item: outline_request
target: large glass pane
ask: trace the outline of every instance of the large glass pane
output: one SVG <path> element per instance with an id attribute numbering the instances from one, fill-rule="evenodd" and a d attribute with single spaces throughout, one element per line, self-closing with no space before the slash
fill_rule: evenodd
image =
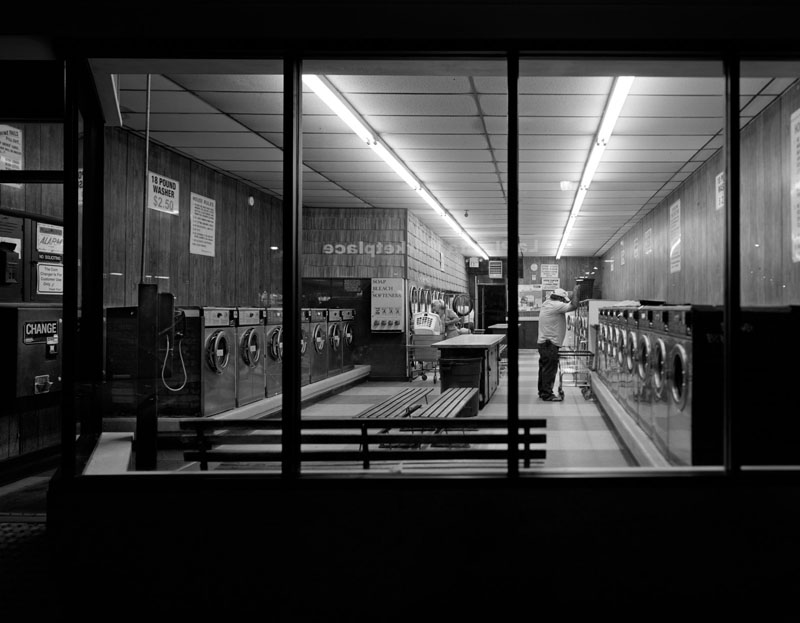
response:
<path id="1" fill-rule="evenodd" d="M 488 282 L 488 259 L 506 255 L 507 191 L 506 181 L 507 93 L 505 60 L 319 61 L 304 61 L 302 306 L 306 349 L 303 361 L 303 426 L 324 417 L 338 418 L 351 438 L 339 443 L 303 443 L 303 472 L 353 470 L 362 473 L 414 473 L 476 467 L 476 451 L 503 450 L 507 445 L 476 437 L 504 432 L 474 423 L 483 418 L 505 421 L 507 414 L 504 336 L 489 334 L 488 326 L 505 321 L 505 275 Z M 479 464 L 480 468 L 506 470 L 506 461 L 500 454 Z M 357 436 L 363 422 L 372 437 L 363 443 Z M 333 457 L 313 453 L 325 449 L 341 452 Z M 441 428 L 423 427 L 439 421 Z"/>
<path id="2" fill-rule="evenodd" d="M 519 88 L 520 162 L 520 301 L 520 416 L 547 417 L 548 432 L 557 431 L 559 446 L 548 452 L 545 468 L 667 468 L 723 465 L 723 403 L 722 330 L 724 221 L 718 198 L 724 170 L 724 82 L 720 62 L 562 59 L 529 58 L 521 60 Z M 556 297 L 560 287 L 578 307 L 572 310 Z M 552 392 L 557 401 L 543 400 Z"/>
<path id="3" fill-rule="evenodd" d="M 120 122 L 105 131 L 104 259 L 103 264 L 106 350 L 103 429 L 106 434 L 136 435 L 136 450 L 129 458 L 117 458 L 119 469 L 199 470 L 201 466 L 177 442 L 180 421 L 191 418 L 265 418 L 280 412 L 280 397 L 269 391 L 276 377 L 268 375 L 267 311 L 282 308 L 282 178 L 283 70 L 281 61 L 179 61 L 117 62 L 98 60 L 94 64 L 102 100 L 111 103 L 106 117 Z"/>
<path id="4" fill-rule="evenodd" d="M 742 312 L 736 388 L 737 428 L 736 445 L 738 461 L 747 469 L 768 466 L 800 466 L 800 452 L 795 441 L 799 428 L 791 408 L 786 409 L 784 392 L 794 385 L 796 374 L 795 354 L 798 349 L 798 327 L 800 323 L 800 143 L 800 64 L 796 61 L 744 60 L 741 65 L 740 96 L 740 176 L 738 192 L 740 200 L 740 283 Z"/>

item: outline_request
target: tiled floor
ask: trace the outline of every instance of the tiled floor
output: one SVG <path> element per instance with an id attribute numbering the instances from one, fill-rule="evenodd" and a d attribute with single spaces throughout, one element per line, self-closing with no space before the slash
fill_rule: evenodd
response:
<path id="1" fill-rule="evenodd" d="M 538 353 L 532 350 L 520 351 L 520 417 L 547 418 L 547 458 L 538 468 L 625 468 L 636 464 L 630 453 L 621 444 L 598 403 L 590 396 L 586 399 L 581 386 L 576 386 L 574 378 L 565 376 L 563 402 L 544 402 L 537 397 Z M 352 415 L 407 386 L 408 382 L 365 382 L 303 409 L 303 415 L 334 417 L 338 415 Z M 480 412 L 481 417 L 506 418 L 508 409 L 508 381 L 505 367 L 502 368 L 499 388 Z M 427 380 L 416 377 L 411 383 L 434 386 L 433 397 L 440 392 L 441 380 L 434 384 L 432 374 L 427 375 Z M 577 385 L 585 385 L 582 379 L 577 380 Z"/>

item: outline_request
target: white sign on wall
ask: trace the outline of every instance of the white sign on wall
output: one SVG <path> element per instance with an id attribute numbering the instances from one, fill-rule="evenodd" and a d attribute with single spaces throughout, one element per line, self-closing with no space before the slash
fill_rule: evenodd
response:
<path id="1" fill-rule="evenodd" d="M 156 173 L 148 171 L 148 207 L 152 209 L 175 215 L 179 214 L 179 182 Z"/>
<path id="2" fill-rule="evenodd" d="M 405 330 L 405 281 L 401 278 L 372 278 L 371 283 L 371 331 L 392 331 L 396 332 Z"/>
<path id="3" fill-rule="evenodd" d="M 633 241 L 633 253 L 634 259 L 638 259 L 639 257 L 639 244 L 638 237 L 635 237 Z"/>
<path id="4" fill-rule="evenodd" d="M 215 257 L 215 200 L 200 195 L 195 193 L 191 193 L 190 208 L 190 253 L 204 256 Z"/>
<path id="5" fill-rule="evenodd" d="M 559 275 L 558 264 L 541 264 L 541 278 L 558 278 Z"/>
<path id="6" fill-rule="evenodd" d="M 623 266 L 625 265 L 625 250 L 624 241 L 620 241 L 620 265 Z"/>
<path id="7" fill-rule="evenodd" d="M 488 264 L 489 274 L 489 278 L 496 279 L 503 279 L 503 274 L 502 261 L 496 260 L 490 260 Z"/>
<path id="8" fill-rule="evenodd" d="M 22 130 L 6 125 L 0 125 L 0 170 L 4 170 L 19 171 L 23 170 L 23 155 Z M 21 188 L 22 184 L 3 184 L 15 188 Z"/>
<path id="9" fill-rule="evenodd" d="M 716 175 L 715 181 L 716 197 L 716 202 L 715 206 L 717 211 L 724 208 L 725 202 L 725 187 L 724 172 L 721 172 Z"/>
<path id="10" fill-rule="evenodd" d="M 62 264 L 52 264 L 39 262 L 36 267 L 37 275 L 37 294 L 63 294 L 63 289 L 64 277 Z"/>
<path id="11" fill-rule="evenodd" d="M 648 228 L 644 233 L 643 250 L 645 255 L 648 255 L 652 253 L 652 229 Z"/>
<path id="12" fill-rule="evenodd" d="M 791 170 L 790 189 L 791 199 L 790 203 L 791 237 L 791 250 L 793 262 L 800 262 L 800 108 L 792 113 L 790 124 L 791 130 L 791 136 L 790 147 L 791 153 L 790 162 Z"/>
<path id="13" fill-rule="evenodd" d="M 680 200 L 678 200 L 670 206 L 669 213 L 669 251 L 670 273 L 680 272 L 681 268 L 681 209 Z"/>

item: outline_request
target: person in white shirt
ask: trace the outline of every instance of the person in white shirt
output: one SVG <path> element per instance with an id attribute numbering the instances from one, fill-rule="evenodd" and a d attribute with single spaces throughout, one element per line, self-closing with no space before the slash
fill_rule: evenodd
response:
<path id="1" fill-rule="evenodd" d="M 558 287 L 541 306 L 539 317 L 537 346 L 539 355 L 538 390 L 539 398 L 546 401 L 561 401 L 560 397 L 553 392 L 554 385 L 559 363 L 559 349 L 563 344 L 566 331 L 566 313 L 577 309 L 577 289 L 571 294 Z"/>

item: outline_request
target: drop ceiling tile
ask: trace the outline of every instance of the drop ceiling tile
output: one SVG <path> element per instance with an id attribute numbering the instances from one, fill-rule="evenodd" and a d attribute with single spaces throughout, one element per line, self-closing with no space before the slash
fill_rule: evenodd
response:
<path id="1" fill-rule="evenodd" d="M 150 102 L 150 114 L 164 113 L 203 114 L 212 114 L 218 112 L 215 108 L 196 96 L 183 91 L 151 91 Z M 143 113 L 147 110 L 147 97 L 145 91 L 131 91 L 125 90 L 120 92 L 120 110 Z"/>
<path id="2" fill-rule="evenodd" d="M 663 135 L 667 136 L 676 135 L 690 135 L 694 134 L 707 135 L 714 135 L 723 130 L 723 116 L 699 118 L 685 117 L 659 118 L 650 116 L 634 117 L 621 117 L 617 122 L 614 129 L 614 135 Z"/>
<path id="3" fill-rule="evenodd" d="M 200 97 L 210 105 L 227 114 L 278 114 L 283 112 L 283 93 L 251 93 L 229 92 L 201 92 Z"/>
<path id="4" fill-rule="evenodd" d="M 703 151 L 670 149 L 666 150 L 625 150 L 607 149 L 603 155 L 604 161 L 611 162 L 641 162 L 645 161 L 660 162 L 685 162 L 699 153 Z"/>
<path id="5" fill-rule="evenodd" d="M 519 150 L 519 162 L 575 162 L 584 163 L 588 154 L 585 150 Z"/>
<path id="6" fill-rule="evenodd" d="M 580 174 L 583 169 L 583 160 L 577 159 L 571 162 L 520 162 L 519 167 L 520 173 L 545 173 L 549 172 L 558 173 L 566 173 L 564 174 L 575 173 Z M 507 168 L 506 161 L 498 164 L 500 170 L 506 172 Z"/>
<path id="7" fill-rule="evenodd" d="M 558 188 L 561 181 L 571 181 L 578 185 L 580 178 L 580 173 L 571 174 L 560 172 L 550 172 L 522 173 L 519 174 L 519 181 L 521 186 L 533 183 L 546 183 L 555 184 Z M 598 178 L 596 174 L 595 180 Z M 506 179 L 504 174 L 504 180 Z"/>
<path id="8" fill-rule="evenodd" d="M 643 95 L 637 96 L 633 95 L 628 97 L 622 109 L 621 117 L 713 117 L 724 118 L 724 96 L 702 95 L 661 95 L 653 96 Z"/>
<path id="9" fill-rule="evenodd" d="M 660 96 L 693 95 L 724 95 L 724 77 L 641 77 L 637 76 L 631 86 L 630 95 L 656 95 Z"/>
<path id="10" fill-rule="evenodd" d="M 220 114 L 194 114 L 190 115 L 180 114 L 150 114 L 150 131 L 174 131 L 183 132 L 187 131 L 220 132 L 238 132 L 242 130 L 242 126 L 226 115 Z M 129 113 L 123 113 L 123 122 L 125 127 L 135 130 L 144 131 L 146 127 L 145 114 Z"/>
<path id="11" fill-rule="evenodd" d="M 366 162 L 381 160 L 371 149 L 365 146 L 361 148 L 342 150 L 318 148 L 320 149 L 303 149 L 303 161 L 310 165 L 315 162 L 333 162 L 337 161 Z M 314 166 L 315 170 L 320 167 Z"/>
<path id="12" fill-rule="evenodd" d="M 283 92 L 283 75 L 247 74 L 168 74 L 166 79 L 190 91 L 200 92 L 205 91 L 253 92 Z"/>
<path id="13" fill-rule="evenodd" d="M 330 75 L 326 76 L 335 88 L 347 97 L 351 94 L 362 93 L 371 93 L 436 94 L 471 93 L 471 87 L 468 78 L 463 76 L 400 76 Z"/>
<path id="14" fill-rule="evenodd" d="M 690 135 L 658 136 L 638 135 L 636 136 L 616 134 L 611 136 L 608 145 L 608 149 L 638 150 L 638 149 L 649 150 L 675 149 L 678 150 L 695 150 L 704 147 L 707 142 L 711 140 L 712 135 Z"/>
<path id="15" fill-rule="evenodd" d="M 440 116 L 385 115 L 370 117 L 370 124 L 375 131 L 381 135 L 390 134 L 472 134 L 484 132 L 484 127 L 479 116 Z M 504 116 L 502 120 L 503 127 L 507 129 L 507 123 Z"/>
<path id="16" fill-rule="evenodd" d="M 674 174 L 673 172 L 632 172 L 626 171 L 624 172 L 597 172 L 593 179 L 593 185 L 605 182 L 613 182 L 624 183 L 628 182 L 639 183 L 637 182 L 663 183 L 671 179 Z"/>
<path id="17" fill-rule="evenodd" d="M 593 140 L 593 135 L 521 135 L 519 138 L 519 148 L 526 150 L 532 149 L 553 150 L 570 150 L 574 149 L 583 150 L 587 150 L 591 147 Z M 507 149 L 507 135 L 490 135 L 491 146 L 496 149 Z"/>
<path id="18" fill-rule="evenodd" d="M 275 133 L 281 133 L 283 125 L 283 117 L 279 114 L 265 114 L 263 115 L 231 115 L 230 117 L 234 119 L 241 124 L 241 127 L 246 128 L 254 132 Z"/>
<path id="19" fill-rule="evenodd" d="M 366 172 L 361 170 L 357 171 L 341 172 L 327 172 L 327 176 L 332 180 L 344 185 L 353 184 L 367 181 L 385 183 L 395 183 L 399 177 L 387 167 L 385 172 Z"/>
<path id="20" fill-rule="evenodd" d="M 745 116 L 756 116 L 775 100 L 774 96 L 768 95 L 770 96 L 756 96 L 746 102 L 746 105 L 740 110 L 740 115 Z M 741 102 L 745 98 L 741 98 Z"/>
<path id="21" fill-rule="evenodd" d="M 675 172 L 679 170 L 683 163 L 679 162 L 639 162 L 635 161 L 623 162 L 612 162 L 605 160 L 598 166 L 598 174 L 603 173 L 623 173 L 627 172 L 638 173 L 647 173 L 654 172 L 658 173 L 671 172 Z"/>
<path id="22" fill-rule="evenodd" d="M 348 99 L 353 106 L 371 125 L 370 116 L 401 115 L 415 116 L 420 115 L 428 116 L 432 115 L 453 116 L 473 116 L 479 113 L 472 95 L 460 95 L 438 94 L 427 95 L 413 94 L 352 94 Z"/>
<path id="23" fill-rule="evenodd" d="M 381 136 L 393 150 L 404 149 L 485 149 L 489 146 L 485 136 L 480 134 L 426 134 L 422 135 L 414 134 L 385 134 Z"/>
<path id="24" fill-rule="evenodd" d="M 436 161 L 447 162 L 460 162 L 491 161 L 491 156 L 489 150 L 460 150 L 456 149 L 448 150 L 426 149 L 413 150 L 409 149 L 395 150 L 399 158 L 407 163 Z"/>
<path id="25" fill-rule="evenodd" d="M 571 76 L 520 76 L 518 83 L 518 90 L 520 94 L 546 94 L 569 95 L 600 95 L 606 97 L 610 91 L 613 81 L 611 77 L 593 76 L 589 77 Z"/>
<path id="26" fill-rule="evenodd" d="M 150 131 L 150 138 L 154 140 L 176 148 L 189 147 L 264 147 L 270 145 L 266 139 L 256 134 L 243 130 L 238 132 L 176 132 Z"/>
<path id="27" fill-rule="evenodd" d="M 374 161 L 357 161 L 353 160 L 345 161 L 330 161 L 308 160 L 308 154 L 304 152 L 304 163 L 308 166 L 319 172 L 332 175 L 341 172 L 356 172 L 360 174 L 369 173 L 385 173 L 388 168 L 387 164 L 382 160 L 378 159 Z M 392 173 L 392 177 L 396 179 L 396 175 Z"/>
<path id="28" fill-rule="evenodd" d="M 447 183 L 449 184 L 462 183 L 498 183 L 500 179 L 505 179 L 505 174 L 501 177 L 497 172 L 485 173 L 435 172 L 437 173 L 428 173 L 424 175 L 422 181 L 431 187 L 431 185 Z"/>
<path id="29" fill-rule="evenodd" d="M 133 74 L 117 73 L 119 90 L 121 91 L 132 90 L 145 92 L 147 88 L 147 74 Z M 159 74 L 152 74 L 150 85 L 151 93 L 154 91 L 178 91 L 183 89 L 166 77 Z"/>
<path id="30" fill-rule="evenodd" d="M 537 117 L 521 116 L 519 120 L 520 135 L 586 135 L 593 136 L 597 131 L 600 121 L 600 115 L 584 117 L 565 117 L 543 116 Z M 507 134 L 507 124 L 499 128 L 495 127 L 495 118 L 488 118 L 487 123 L 487 131 L 492 134 Z M 505 117 L 501 120 L 505 124 Z"/>
<path id="31" fill-rule="evenodd" d="M 283 157 L 283 152 L 275 148 L 198 148 L 188 147 L 182 149 L 183 152 L 195 158 L 203 160 L 226 161 L 239 161 L 243 160 L 262 161 L 270 160 L 275 161 L 282 161 Z"/>
<path id="32" fill-rule="evenodd" d="M 598 118 L 602 115 L 607 99 L 605 95 L 582 95 L 578 97 L 565 95 L 519 95 L 519 116 L 552 117 L 593 117 Z M 501 108 L 496 111 L 489 111 L 484 104 L 484 109 L 491 114 L 500 114 Z M 484 99 L 497 96 L 483 96 L 481 100 L 483 106 Z M 506 112 L 508 103 L 502 102 Z"/>
<path id="33" fill-rule="evenodd" d="M 369 149 L 366 144 L 353 133 L 345 133 L 347 134 L 321 133 L 303 133 L 302 140 L 303 150 L 320 148 L 329 149 Z"/>

